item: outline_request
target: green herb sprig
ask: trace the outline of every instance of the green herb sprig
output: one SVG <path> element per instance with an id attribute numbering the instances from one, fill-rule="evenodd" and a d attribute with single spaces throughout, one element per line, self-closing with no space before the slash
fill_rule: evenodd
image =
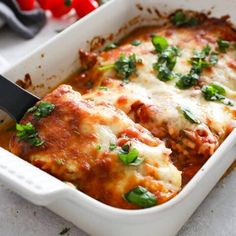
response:
<path id="1" fill-rule="evenodd" d="M 131 43 L 131 45 L 136 46 L 138 46 L 142 44 L 142 41 L 135 39 L 137 40 L 133 40 Z"/>
<path id="2" fill-rule="evenodd" d="M 186 119 L 192 123 L 199 124 L 201 123 L 199 119 L 197 119 L 191 110 L 187 108 L 181 108 L 181 110 L 185 118 Z"/>
<path id="3" fill-rule="evenodd" d="M 173 46 L 169 46 L 169 44 L 167 40 L 163 37 L 157 35 L 153 35 L 152 38 L 152 43 L 155 49 L 159 54 L 157 62 L 153 64 L 153 69 L 158 72 L 157 77 L 158 78 L 162 81 L 169 81 L 175 78 L 176 74 L 172 71 L 174 68 L 176 64 L 177 58 L 178 55 L 179 57 L 179 50 L 177 47 Z"/>
<path id="4" fill-rule="evenodd" d="M 24 141 L 27 142 L 33 146 L 37 147 L 42 145 L 44 142 L 45 141 L 41 140 L 35 127 L 30 122 L 26 124 L 16 124 L 16 129 L 17 131 L 16 136 L 19 137 L 20 141 Z"/>
<path id="5" fill-rule="evenodd" d="M 112 42 L 109 43 L 105 46 L 104 51 L 107 51 L 117 48 L 117 44 Z"/>
<path id="6" fill-rule="evenodd" d="M 39 119 L 43 117 L 45 117 L 49 115 L 55 108 L 55 105 L 49 102 L 45 102 L 43 101 L 41 102 L 29 109 L 28 110 L 28 111 L 26 112 L 31 113 L 32 111 L 34 118 Z"/>
<path id="7" fill-rule="evenodd" d="M 195 16 L 191 16 L 191 15 L 180 10 L 180 11 L 175 12 L 175 13 L 171 18 L 170 20 L 172 24 L 179 27 L 184 26 L 195 26 L 200 24 L 200 20 L 196 17 Z"/>
<path id="8" fill-rule="evenodd" d="M 186 89 L 191 87 L 197 84 L 201 74 L 204 68 L 208 68 L 216 64 L 218 60 L 218 55 L 216 52 L 212 51 L 211 47 L 208 45 L 201 50 L 199 50 L 195 51 L 193 56 L 190 61 L 190 63 L 192 66 L 189 73 L 186 75 L 182 75 L 179 80 L 179 81 L 176 82 L 176 86 L 181 89 Z"/>
<path id="9" fill-rule="evenodd" d="M 232 101 L 227 98 L 226 97 L 226 93 L 225 89 L 221 86 L 217 84 L 213 83 L 211 83 L 211 84 L 203 86 L 201 90 L 204 97 L 207 101 L 216 101 L 224 103 L 226 105 L 232 106 L 235 104 Z"/>
<path id="10" fill-rule="evenodd" d="M 147 190 L 147 189 L 141 186 L 137 186 L 139 187 L 134 188 L 124 195 L 124 199 L 130 203 L 131 203 L 138 206 L 144 208 L 148 208 L 157 205 L 157 199 L 155 195 Z"/>
<path id="11" fill-rule="evenodd" d="M 137 63 L 141 63 L 141 60 L 136 58 L 136 54 L 132 54 L 128 56 L 124 55 L 126 54 L 121 54 L 117 61 L 115 63 L 106 65 L 99 67 L 99 70 L 104 71 L 104 70 L 108 70 L 113 68 L 115 69 L 118 76 L 122 78 L 124 82 L 128 82 L 131 75 L 136 72 L 137 68 L 136 67 Z"/>
<path id="12" fill-rule="evenodd" d="M 135 148 L 130 149 L 130 145 L 126 144 L 127 145 L 123 145 L 121 149 L 118 153 L 118 155 L 121 161 L 126 165 L 131 165 L 135 166 L 140 165 L 143 161 L 144 159 L 140 157 L 139 158 L 139 153 L 137 149 Z"/>

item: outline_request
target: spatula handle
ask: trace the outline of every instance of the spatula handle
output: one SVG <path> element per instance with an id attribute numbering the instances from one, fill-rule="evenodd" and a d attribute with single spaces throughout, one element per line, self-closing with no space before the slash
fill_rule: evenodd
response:
<path id="1" fill-rule="evenodd" d="M 39 98 L 33 95 L 19 86 L 11 82 L 1 75 L 0 76 L 0 109 L 4 110 L 6 112 L 13 118 L 17 121 L 19 121 L 23 116 L 27 110 L 31 107 L 38 101 L 39 101 Z"/>

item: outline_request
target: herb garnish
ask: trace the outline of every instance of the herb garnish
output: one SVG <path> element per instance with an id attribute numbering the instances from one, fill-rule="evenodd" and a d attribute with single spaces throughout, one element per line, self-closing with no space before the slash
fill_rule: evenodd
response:
<path id="1" fill-rule="evenodd" d="M 152 35 L 152 43 L 155 48 L 155 50 L 159 53 L 163 52 L 169 45 L 167 40 L 164 37 L 156 35 Z"/>
<path id="2" fill-rule="evenodd" d="M 115 63 L 106 65 L 99 67 L 99 71 L 100 69 L 101 71 L 110 69 L 114 68 L 119 76 L 123 78 L 124 82 L 128 82 L 131 75 L 136 72 L 136 64 L 142 61 L 139 59 L 138 61 L 135 54 L 131 54 L 130 56 L 126 56 L 125 54 L 121 54 L 117 61 Z"/>
<path id="3" fill-rule="evenodd" d="M 200 23 L 199 19 L 195 17 L 190 15 L 191 14 L 184 13 L 184 12 L 180 10 L 181 11 L 178 11 L 172 16 L 170 20 L 173 25 L 178 26 L 195 26 L 199 24 Z"/>
<path id="4" fill-rule="evenodd" d="M 181 109 L 185 118 L 192 123 L 199 124 L 201 123 L 194 115 L 190 109 L 186 108 L 183 108 Z"/>
<path id="5" fill-rule="evenodd" d="M 36 147 L 40 146 L 44 143 L 43 139 L 42 141 L 38 135 L 38 133 L 34 126 L 30 122 L 26 124 L 16 124 L 16 129 L 17 131 L 16 136 L 19 137 L 20 141 L 24 141 L 29 143 L 33 146 L 37 146 Z"/>
<path id="6" fill-rule="evenodd" d="M 176 74 L 172 72 L 173 69 L 176 64 L 177 57 L 179 54 L 179 49 L 175 46 L 169 46 L 168 41 L 164 38 L 160 36 L 155 35 L 153 36 L 152 37 L 152 42 L 155 49 L 159 54 L 159 56 L 157 62 L 153 65 L 153 69 L 158 72 L 157 77 L 162 81 L 167 81 L 171 80 L 175 78 Z"/>
<path id="7" fill-rule="evenodd" d="M 131 45 L 136 46 L 138 46 L 142 44 L 142 41 L 138 40 L 133 40 L 131 43 Z"/>
<path id="8" fill-rule="evenodd" d="M 146 208 L 154 206 L 157 204 L 157 199 L 155 195 L 147 190 L 147 189 L 141 186 L 137 186 L 139 187 L 134 188 L 124 195 L 124 199 L 131 203 L 136 205 L 140 207 Z"/>
<path id="9" fill-rule="evenodd" d="M 109 147 L 109 151 L 112 151 L 116 149 L 116 144 L 114 143 L 110 143 Z"/>
<path id="10" fill-rule="evenodd" d="M 122 162 L 126 165 L 135 165 L 133 166 L 140 165 L 143 161 L 145 159 L 138 157 L 139 153 L 137 149 L 135 148 L 130 149 L 130 147 L 127 143 L 125 146 L 124 144 L 118 154 L 119 157 Z"/>
<path id="11" fill-rule="evenodd" d="M 102 148 L 103 147 L 99 144 L 96 145 L 96 150 L 100 151 Z"/>
<path id="12" fill-rule="evenodd" d="M 59 234 L 60 235 L 64 235 L 70 231 L 70 228 L 65 227 Z"/>
<path id="13" fill-rule="evenodd" d="M 193 56 L 190 61 L 190 63 L 192 66 L 189 73 L 186 75 L 182 75 L 180 79 L 176 82 L 176 86 L 181 89 L 186 89 L 191 87 L 197 84 L 197 83 L 204 68 L 208 68 L 216 64 L 218 60 L 217 53 L 213 52 L 211 52 L 211 47 L 208 45 L 201 50 L 199 50 L 195 51 Z"/>
<path id="14" fill-rule="evenodd" d="M 28 113 L 33 112 L 33 114 L 36 119 L 40 119 L 40 118 L 48 116 L 55 108 L 55 105 L 49 102 L 45 102 L 43 101 L 39 103 L 35 106 L 34 106 L 27 111 Z"/>
<path id="15" fill-rule="evenodd" d="M 108 91 L 108 87 L 103 86 L 99 86 L 98 88 L 99 90 Z"/>
<path id="16" fill-rule="evenodd" d="M 224 103 L 226 105 L 232 106 L 234 105 L 232 101 L 231 101 L 225 97 L 226 93 L 225 89 L 221 86 L 217 84 L 213 83 L 211 83 L 211 84 L 203 86 L 202 89 L 202 93 L 204 97 L 207 101 L 218 101 Z"/>
<path id="17" fill-rule="evenodd" d="M 112 42 L 109 43 L 105 46 L 104 51 L 107 51 L 117 48 L 117 44 Z"/>
<path id="18" fill-rule="evenodd" d="M 56 159 L 55 161 L 57 165 L 63 165 L 64 163 L 65 162 L 61 159 Z"/>
<path id="19" fill-rule="evenodd" d="M 219 38 L 217 42 L 219 51 L 223 53 L 226 53 L 226 48 L 227 50 L 230 46 L 230 42 L 226 40 L 220 39 Z"/>

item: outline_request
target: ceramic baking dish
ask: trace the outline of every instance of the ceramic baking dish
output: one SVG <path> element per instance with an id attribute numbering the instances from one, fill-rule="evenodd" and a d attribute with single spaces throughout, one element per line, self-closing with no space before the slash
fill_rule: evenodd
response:
<path id="1" fill-rule="evenodd" d="M 72 188 L 46 173 L 1 148 L 0 149 L 0 181 L 25 198 L 36 204 L 45 206 L 54 212 L 69 220 L 89 234 L 99 236 L 127 236 L 132 234 L 136 236 L 168 236 L 175 235 L 210 191 L 230 165 L 235 160 L 236 144 L 236 131 L 234 130 L 208 161 L 188 184 L 175 198 L 160 206 L 142 210 L 125 210 L 113 208 L 95 200 L 79 191 Z M 208 12 L 217 17 L 228 14 L 231 16 L 231 20 L 236 24 L 236 16 L 233 12 L 236 8 L 236 1 L 232 0 L 223 1 L 219 0 L 204 0 L 200 5 L 198 0 L 180 0 L 176 1 L 170 0 L 112 0 L 95 12 L 84 18 L 28 56 L 15 66 L 5 71 L 4 76 L 13 81 L 24 78 L 25 74 L 29 73 L 33 83 L 32 91 L 41 97 L 62 81 L 79 67 L 78 58 L 78 48 L 88 49 L 91 45 L 90 39 L 94 39 L 91 46 L 99 45 L 101 37 L 110 38 L 122 37 L 134 28 L 144 24 L 149 25 L 157 22 L 161 14 L 167 14 L 179 8 Z M 5 121 L 9 118 L 1 112 L 0 120 Z M 14 99 L 14 94 L 9 94 L 9 99 Z"/>

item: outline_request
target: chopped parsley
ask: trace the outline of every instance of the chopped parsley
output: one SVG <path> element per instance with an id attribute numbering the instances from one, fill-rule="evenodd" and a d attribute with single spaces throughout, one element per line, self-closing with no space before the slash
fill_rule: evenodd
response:
<path id="1" fill-rule="evenodd" d="M 220 39 L 217 41 L 218 46 L 218 50 L 223 53 L 226 53 L 226 51 L 230 46 L 230 42 L 226 40 Z"/>
<path id="2" fill-rule="evenodd" d="M 155 195 L 147 190 L 147 189 L 141 186 L 137 186 L 139 187 L 134 188 L 124 195 L 124 199 L 130 203 L 134 204 L 140 207 L 146 208 L 154 206 L 157 204 L 157 199 Z"/>
<path id="3" fill-rule="evenodd" d="M 176 86 L 181 89 L 186 89 L 191 87 L 197 84 L 201 74 L 204 68 L 208 68 L 216 64 L 218 60 L 218 58 L 217 53 L 211 51 L 211 47 L 208 45 L 201 50 L 199 50 L 195 51 L 193 56 L 190 61 L 190 63 L 192 66 L 189 73 L 186 75 L 182 75 L 179 80 L 179 81 L 176 82 Z"/>
<path id="4" fill-rule="evenodd" d="M 167 81 L 171 80 L 175 78 L 176 74 L 173 72 L 172 71 L 176 65 L 177 57 L 179 54 L 179 49 L 175 46 L 168 46 L 168 41 L 167 43 L 167 47 L 165 47 L 165 50 L 162 46 L 161 52 L 159 55 L 157 62 L 153 65 L 153 69 L 158 72 L 157 77 L 162 81 Z"/>
<path id="5" fill-rule="evenodd" d="M 112 151 L 116 149 L 116 144 L 114 143 L 110 143 L 109 147 L 109 151 Z"/>
<path id="6" fill-rule="evenodd" d="M 124 55 L 126 54 L 121 54 L 117 61 L 115 63 L 106 65 L 99 67 L 99 70 L 103 71 L 104 70 L 108 70 L 114 68 L 116 71 L 119 77 L 120 77 L 125 81 L 123 82 L 128 82 L 131 75 L 136 72 L 136 64 L 141 62 L 141 59 L 137 60 L 136 55 L 137 54 L 132 54 L 128 56 Z"/>
<path id="7" fill-rule="evenodd" d="M 57 159 L 54 161 L 58 164 L 56 165 L 63 165 L 64 163 L 65 162 L 61 159 Z"/>
<path id="8" fill-rule="evenodd" d="M 59 235 L 63 235 L 67 234 L 70 230 L 70 228 L 65 227 L 59 234 Z"/>
<path id="9" fill-rule="evenodd" d="M 212 52 L 210 55 L 209 60 L 210 65 L 214 66 L 215 65 L 217 64 L 218 60 L 218 54 L 216 52 Z"/>
<path id="10" fill-rule="evenodd" d="M 137 55 L 133 54 L 128 57 L 127 57 L 123 54 L 122 54 L 119 59 L 115 62 L 115 68 L 119 76 L 121 76 L 126 82 L 132 74 L 136 72 L 136 65 L 137 61 L 136 56 Z"/>
<path id="11" fill-rule="evenodd" d="M 98 88 L 99 90 L 108 91 L 108 88 L 104 86 L 99 86 Z"/>
<path id="12" fill-rule="evenodd" d="M 40 118 L 48 116 L 55 108 L 55 105 L 49 102 L 45 102 L 43 101 L 41 102 L 29 109 L 28 110 L 27 112 L 30 113 L 32 112 L 34 117 L 37 119 L 41 119 Z"/>
<path id="13" fill-rule="evenodd" d="M 140 165 L 143 161 L 144 159 L 139 157 L 139 153 L 137 149 L 135 148 L 130 149 L 130 147 L 127 143 L 125 146 L 124 144 L 118 154 L 119 157 L 122 162 L 126 165 L 135 165 L 133 166 Z"/>
<path id="14" fill-rule="evenodd" d="M 30 122 L 26 124 L 16 124 L 16 128 L 17 132 L 16 135 L 20 140 L 21 141 L 27 142 L 33 146 L 37 147 L 42 145 L 44 142 L 45 141 L 41 140 L 35 127 Z"/>
<path id="15" fill-rule="evenodd" d="M 187 75 L 182 75 L 180 79 L 176 82 L 176 86 L 181 89 L 186 89 L 191 87 L 197 84 L 199 77 L 199 75 L 194 73 L 191 73 Z"/>
<path id="16" fill-rule="evenodd" d="M 224 103 L 226 105 L 232 106 L 234 105 L 233 102 L 225 97 L 226 96 L 226 92 L 224 88 L 218 84 L 212 83 L 211 84 L 203 86 L 202 89 L 202 93 L 204 97 L 207 101 L 218 101 Z"/>
<path id="17" fill-rule="evenodd" d="M 105 46 L 104 51 L 107 51 L 117 48 L 117 44 L 112 42 L 109 43 Z"/>
<path id="18" fill-rule="evenodd" d="M 167 39 L 161 36 L 156 35 L 152 35 L 152 43 L 155 49 L 158 53 L 162 53 L 169 45 Z"/>
<path id="19" fill-rule="evenodd" d="M 102 148 L 103 147 L 99 144 L 96 145 L 96 150 L 100 151 Z"/>
<path id="20" fill-rule="evenodd" d="M 142 41 L 138 40 L 133 40 L 131 43 L 131 45 L 136 46 L 138 46 L 142 44 Z"/>
<path id="21" fill-rule="evenodd" d="M 199 19 L 184 12 L 180 10 L 176 12 L 175 12 L 173 16 L 172 16 L 170 20 L 173 25 L 178 26 L 194 26 L 199 25 L 200 22 Z"/>
<path id="22" fill-rule="evenodd" d="M 199 124 L 201 123 L 194 115 L 190 109 L 186 108 L 183 108 L 181 109 L 185 118 L 192 123 Z"/>

